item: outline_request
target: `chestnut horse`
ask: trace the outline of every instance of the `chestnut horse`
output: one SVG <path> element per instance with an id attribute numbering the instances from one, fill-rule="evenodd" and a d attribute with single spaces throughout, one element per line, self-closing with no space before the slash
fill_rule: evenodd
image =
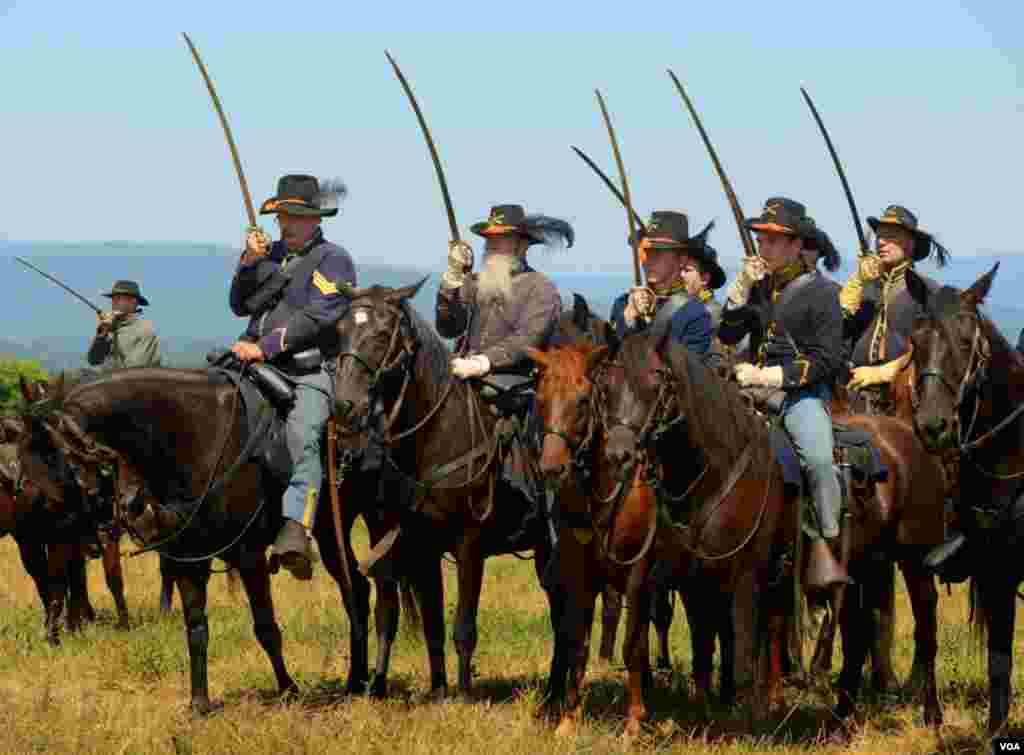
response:
<path id="1" fill-rule="evenodd" d="M 958 489 L 972 500 L 959 500 L 958 512 L 968 535 L 966 559 L 970 563 L 972 619 L 988 636 L 989 730 L 994 736 L 1006 725 L 1010 706 L 1017 590 L 1024 577 L 1021 545 L 1024 541 L 1024 373 L 1024 360 L 980 309 L 989 292 L 999 264 L 964 291 L 945 286 L 932 293 L 912 270 L 907 273 L 907 289 L 926 313 L 917 320 L 911 339 L 916 372 L 914 419 L 918 434 L 932 453 L 956 458 L 959 470 Z"/>

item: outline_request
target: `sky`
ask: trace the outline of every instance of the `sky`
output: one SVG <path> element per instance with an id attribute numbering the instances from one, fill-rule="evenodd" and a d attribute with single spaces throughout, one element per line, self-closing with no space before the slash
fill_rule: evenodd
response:
<path id="1" fill-rule="evenodd" d="M 905 204 L 957 255 L 1018 253 L 1024 121 L 1024 4 L 1003 2 L 713 3 L 342 3 L 180 2 L 160 3 L 0 1 L 0 124 L 0 240 L 193 241 L 239 245 L 247 220 L 220 126 L 180 33 L 187 30 L 201 52 L 226 109 L 256 204 L 272 194 L 280 174 L 300 172 L 345 179 L 350 193 L 340 217 L 326 222 L 325 232 L 359 259 L 442 268 L 449 232 L 433 169 L 414 115 L 383 54 L 392 51 L 418 95 L 440 150 L 463 235 L 496 204 L 513 202 L 569 220 L 577 230 L 577 246 L 546 261 L 554 268 L 584 270 L 628 267 L 625 213 L 569 147 L 583 148 L 614 176 L 614 163 L 593 90 L 600 87 L 613 116 L 638 210 L 683 209 L 696 229 L 713 217 L 719 222 L 711 240 L 726 258 L 739 256 L 739 242 L 728 204 L 696 131 L 665 71 L 670 67 L 681 76 L 749 216 L 770 196 L 800 199 L 848 256 L 856 252 L 856 238 L 841 186 L 798 88 L 806 85 L 832 134 L 863 215 L 879 214 L 889 202 Z"/>

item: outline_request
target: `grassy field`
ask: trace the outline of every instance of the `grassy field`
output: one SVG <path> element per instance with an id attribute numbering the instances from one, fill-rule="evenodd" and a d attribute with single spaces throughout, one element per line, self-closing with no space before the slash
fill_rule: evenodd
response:
<path id="1" fill-rule="evenodd" d="M 193 718 L 188 709 L 187 655 L 178 603 L 171 618 L 157 615 L 158 577 L 155 556 L 126 561 L 126 579 L 133 629 L 123 633 L 112 626 L 113 606 L 98 563 L 90 565 L 90 588 L 100 620 L 54 650 L 44 642 L 41 612 L 29 578 L 23 573 L 13 541 L 0 542 L 0 706 L 0 752 L 7 753 L 285 753 L 475 753 L 620 752 L 624 704 L 623 674 L 620 666 L 592 663 L 584 724 L 575 739 L 556 740 L 551 727 L 534 716 L 551 652 L 545 599 L 535 582 L 531 564 L 506 557 L 488 562 L 481 609 L 476 702 L 424 702 L 428 683 L 424 645 L 409 629 L 402 629 L 392 663 L 392 697 L 386 702 L 341 699 L 339 679 L 347 673 L 347 625 L 334 582 L 320 569 L 311 583 L 297 583 L 285 574 L 274 579 L 275 601 L 285 640 L 285 657 L 304 694 L 287 704 L 273 700 L 270 665 L 252 635 L 249 611 L 243 595 L 229 595 L 223 575 L 213 577 L 210 605 L 210 692 L 224 707 L 208 718 Z M 976 652 L 967 626 L 966 592 L 960 588 L 940 601 L 939 683 L 947 723 L 938 733 L 922 725 L 918 704 L 896 697 L 867 703 L 864 721 L 847 744 L 823 741 L 819 725 L 830 717 L 827 696 L 788 689 L 786 707 L 761 735 L 744 734 L 741 713 L 717 709 L 708 728 L 687 704 L 685 683 L 674 692 L 664 676 L 649 701 L 651 723 L 633 749 L 692 753 L 813 752 L 898 753 L 967 753 L 991 751 L 982 729 L 988 713 L 984 654 Z M 896 668 L 907 675 L 913 655 L 911 609 L 900 591 Z M 687 628 L 680 608 L 672 631 L 677 680 L 686 679 L 689 663 Z M 455 596 L 453 566 L 445 566 L 449 631 Z M 1019 696 L 1010 714 L 1019 735 L 1024 714 Z M 1024 659 L 1018 656 L 1013 685 L 1024 690 Z M 449 678 L 454 680 L 455 654 L 449 640 Z"/>

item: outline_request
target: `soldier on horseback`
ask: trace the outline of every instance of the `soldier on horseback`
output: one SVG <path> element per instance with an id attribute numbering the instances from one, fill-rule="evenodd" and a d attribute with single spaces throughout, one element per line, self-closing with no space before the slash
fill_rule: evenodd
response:
<path id="1" fill-rule="evenodd" d="M 333 406 L 333 358 L 338 350 L 334 325 L 348 306 L 347 286 L 355 286 L 356 274 L 351 256 L 342 248 L 325 240 L 321 226 L 322 219 L 338 214 L 338 199 L 346 192 L 342 184 L 321 186 L 315 177 L 303 175 L 286 175 L 278 181 L 277 194 L 264 202 L 259 214 L 275 214 L 282 238 L 275 243 L 262 231 L 251 231 L 231 285 L 230 306 L 235 315 L 251 317 L 247 329 L 231 350 L 242 362 L 269 361 L 295 382 L 295 402 L 288 414 L 286 426 L 287 444 L 292 463 L 291 475 L 283 500 L 284 523 L 271 549 L 272 569 L 281 564 L 300 580 L 312 579 L 312 556 L 311 533 L 322 479 L 321 438 Z"/>
<path id="2" fill-rule="evenodd" d="M 808 261 L 807 250 L 815 251 L 830 271 L 838 267 L 838 252 L 807 214 L 804 205 L 788 198 L 769 198 L 760 217 L 748 220 L 746 226 L 758 234 L 759 256 L 746 257 L 740 273 L 729 288 L 719 335 L 723 343 L 734 344 L 749 334 L 759 364 L 740 363 L 733 370 L 740 386 L 764 394 L 764 403 L 777 405 L 784 425 L 803 464 L 817 514 L 818 532 L 812 537 L 806 583 L 813 590 L 848 581 L 845 569 L 836 561 L 828 542 L 838 539 L 842 492 L 834 467 L 834 441 L 832 424 L 827 408 L 833 384 L 841 369 L 842 313 L 832 285 Z"/>
<path id="3" fill-rule="evenodd" d="M 849 390 L 862 392 L 875 386 L 880 393 L 879 407 L 887 414 L 891 412 L 889 388 L 896 375 L 909 363 L 909 341 L 914 322 L 921 309 L 907 290 L 905 274 L 914 264 L 934 254 L 938 265 L 944 266 L 949 253 L 927 232 L 919 228 L 916 215 L 900 205 L 889 205 L 880 218 L 871 217 L 867 219 L 877 237 L 878 254 L 864 254 L 859 258 L 857 270 L 852 274 L 840 293 L 846 339 L 853 343 L 852 360 L 853 373 L 848 385 Z M 937 289 L 939 284 L 919 274 L 931 291 Z"/>
<path id="4" fill-rule="evenodd" d="M 688 215 L 673 211 L 654 211 L 646 227 L 646 234 L 640 239 L 638 252 L 645 271 L 648 287 L 635 287 L 620 296 L 613 305 L 610 319 L 619 337 L 642 330 L 651 325 L 668 327 L 673 340 L 682 344 L 691 352 L 701 355 L 709 354 L 715 329 L 721 318 L 721 306 L 713 299 L 713 291 L 725 284 L 725 274 L 717 260 L 717 253 L 705 241 L 713 223 L 709 223 L 696 237 L 688 237 Z"/>
<path id="5" fill-rule="evenodd" d="M 102 294 L 112 300 L 112 312 L 99 314 L 96 334 L 88 351 L 87 360 L 90 365 L 97 366 L 104 372 L 131 367 L 156 367 L 161 365 L 160 343 L 153 323 L 140 317 L 141 307 L 148 306 L 149 302 L 141 293 L 138 283 L 130 280 L 118 280 L 110 291 Z"/>

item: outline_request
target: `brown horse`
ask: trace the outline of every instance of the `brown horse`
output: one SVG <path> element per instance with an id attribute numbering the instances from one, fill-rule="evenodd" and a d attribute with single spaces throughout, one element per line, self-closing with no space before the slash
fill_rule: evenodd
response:
<path id="1" fill-rule="evenodd" d="M 663 466 L 681 465 L 679 450 L 685 448 L 683 458 L 698 459 L 706 477 L 692 491 L 692 500 L 704 502 L 692 518 L 701 525 L 690 527 L 691 546 L 705 554 L 735 553 L 729 559 L 701 556 L 698 578 L 733 594 L 733 621 L 737 651 L 737 686 L 742 690 L 753 679 L 755 630 L 761 625 L 754 622 L 749 589 L 765 589 L 760 580 L 777 568 L 780 549 L 792 543 L 797 490 L 779 480 L 758 497 L 742 487 L 755 474 L 781 473 L 772 454 L 757 457 L 767 468 L 745 461 L 749 449 L 760 449 L 769 439 L 761 421 L 749 410 L 734 387 L 723 382 L 683 348 L 673 346 L 661 357 L 651 336 L 626 339 L 621 358 L 628 368 L 624 386 L 634 394 L 634 401 L 621 403 L 619 441 L 609 440 L 609 462 L 619 465 L 632 453 L 636 459 L 643 453 L 642 435 L 635 430 L 640 417 L 653 416 L 667 380 L 674 381 L 675 413 L 667 412 L 664 421 L 676 420 L 685 431 L 685 441 L 660 459 Z M 937 597 L 933 580 L 920 565 L 923 554 L 941 535 L 941 513 L 945 486 L 942 469 L 917 440 L 910 426 L 898 419 L 886 417 L 844 417 L 842 422 L 868 432 L 890 474 L 883 483 L 856 485 L 857 494 L 845 526 L 853 528 L 849 567 L 859 586 L 848 594 L 839 618 L 844 641 L 844 666 L 840 678 L 840 717 L 849 715 L 857 698 L 873 633 L 870 619 L 886 594 L 887 559 L 896 560 L 904 573 L 915 614 L 916 663 L 925 679 L 925 720 L 935 723 L 941 721 L 934 670 Z M 774 667 L 770 667 L 763 702 L 768 702 L 772 689 Z M 732 541 L 747 531 L 751 542 L 741 549 Z M 741 526 L 762 510 L 760 526 Z M 720 477 L 718 482 L 707 483 L 710 475 Z"/>
<path id="2" fill-rule="evenodd" d="M 1020 556 L 1024 533 L 1024 405 L 1024 360 L 979 308 L 987 297 L 999 264 L 964 291 L 946 286 L 932 293 L 911 270 L 907 275 L 907 289 L 925 311 L 912 332 L 913 360 L 916 370 L 914 418 L 917 432 L 931 452 L 957 460 L 960 495 L 970 494 L 971 501 L 961 499 L 957 508 L 968 535 L 965 558 L 970 563 L 972 616 L 980 629 L 987 631 L 990 698 L 989 731 L 994 735 L 1006 725 L 1010 704 L 1017 589 L 1024 577 L 1024 563 Z"/>
<path id="3" fill-rule="evenodd" d="M 206 591 L 214 556 L 238 568 L 250 603 L 256 636 L 269 658 L 281 693 L 298 689 L 284 665 L 281 634 L 274 615 L 266 550 L 281 524 L 279 504 L 284 485 L 259 462 L 257 452 L 266 435 L 264 418 L 251 425 L 236 385 L 220 374 L 199 370 L 142 368 L 122 371 L 54 395 L 29 406 L 25 417 L 27 428 L 18 453 L 27 480 L 38 487 L 55 511 L 82 511 L 84 498 L 96 494 L 103 469 L 115 465 L 115 520 L 167 557 L 180 590 L 189 652 L 192 708 L 203 713 L 211 708 L 207 670 L 208 627 L 206 613 Z M 355 594 L 346 570 L 352 560 L 340 552 L 331 515 L 318 517 L 315 530 L 325 568 L 338 580 L 353 627 L 351 638 L 353 658 L 357 658 L 366 642 L 363 612 L 349 600 Z M 347 492 L 354 496 L 376 497 L 376 487 L 365 486 L 360 474 L 347 479 Z M 366 680 L 350 678 L 350 687 L 359 688 Z M 264 406 L 261 417 L 272 416 Z"/>
<path id="4" fill-rule="evenodd" d="M 684 589 L 695 560 L 676 530 L 657 527 L 657 496 L 646 460 L 622 473 L 620 465 L 602 463 L 608 437 L 603 396 L 623 379 L 622 369 L 608 365 L 609 347 L 578 343 L 544 352 L 529 352 L 541 371 L 536 403 L 544 437 L 540 464 L 550 495 L 557 496 L 558 548 L 558 587 L 565 595 L 556 635 L 549 705 L 563 707 L 559 733 L 568 734 L 574 730 L 579 716 L 580 687 L 587 663 L 586 634 L 592 622 L 596 596 L 608 584 L 622 592 L 629 607 L 623 653 L 629 679 L 627 736 L 637 735 L 646 713 L 642 694 L 650 682 L 648 631 L 653 599 L 668 584 L 678 584 L 691 620 L 691 636 L 698 698 L 703 700 L 710 691 L 711 663 L 715 634 L 709 621 L 694 622 L 689 590 Z M 723 698 L 732 697 L 731 632 L 718 633 L 723 643 Z M 651 573 L 656 564 L 661 573 L 656 586 Z M 719 605 L 718 617 L 727 615 L 727 606 Z"/>
<path id="5" fill-rule="evenodd" d="M 477 641 L 476 618 L 486 557 L 533 549 L 538 577 L 547 562 L 549 547 L 545 524 L 536 505 L 502 476 L 496 429 L 501 421 L 493 408 L 483 402 L 475 385 L 452 378 L 450 371 L 451 352 L 433 329 L 408 304 L 424 282 L 399 289 L 377 286 L 351 292 L 352 305 L 337 327 L 347 350 L 341 354 L 335 383 L 343 443 L 351 454 L 377 454 L 384 469 L 407 490 L 402 496 L 385 498 L 370 519 L 400 525 L 391 531 L 398 536 L 388 567 L 407 578 L 419 601 L 429 661 L 432 694 L 442 694 L 447 688 L 444 647 L 444 614 L 440 566 L 443 553 L 453 553 L 458 569 L 458 597 L 454 633 L 458 657 L 458 689 L 468 695 L 472 686 L 472 660 Z M 378 659 L 377 678 L 387 674 L 386 656 Z M 563 317 L 561 327 L 575 327 L 572 314 Z M 553 617 L 559 613 L 555 598 L 549 593 Z"/>

